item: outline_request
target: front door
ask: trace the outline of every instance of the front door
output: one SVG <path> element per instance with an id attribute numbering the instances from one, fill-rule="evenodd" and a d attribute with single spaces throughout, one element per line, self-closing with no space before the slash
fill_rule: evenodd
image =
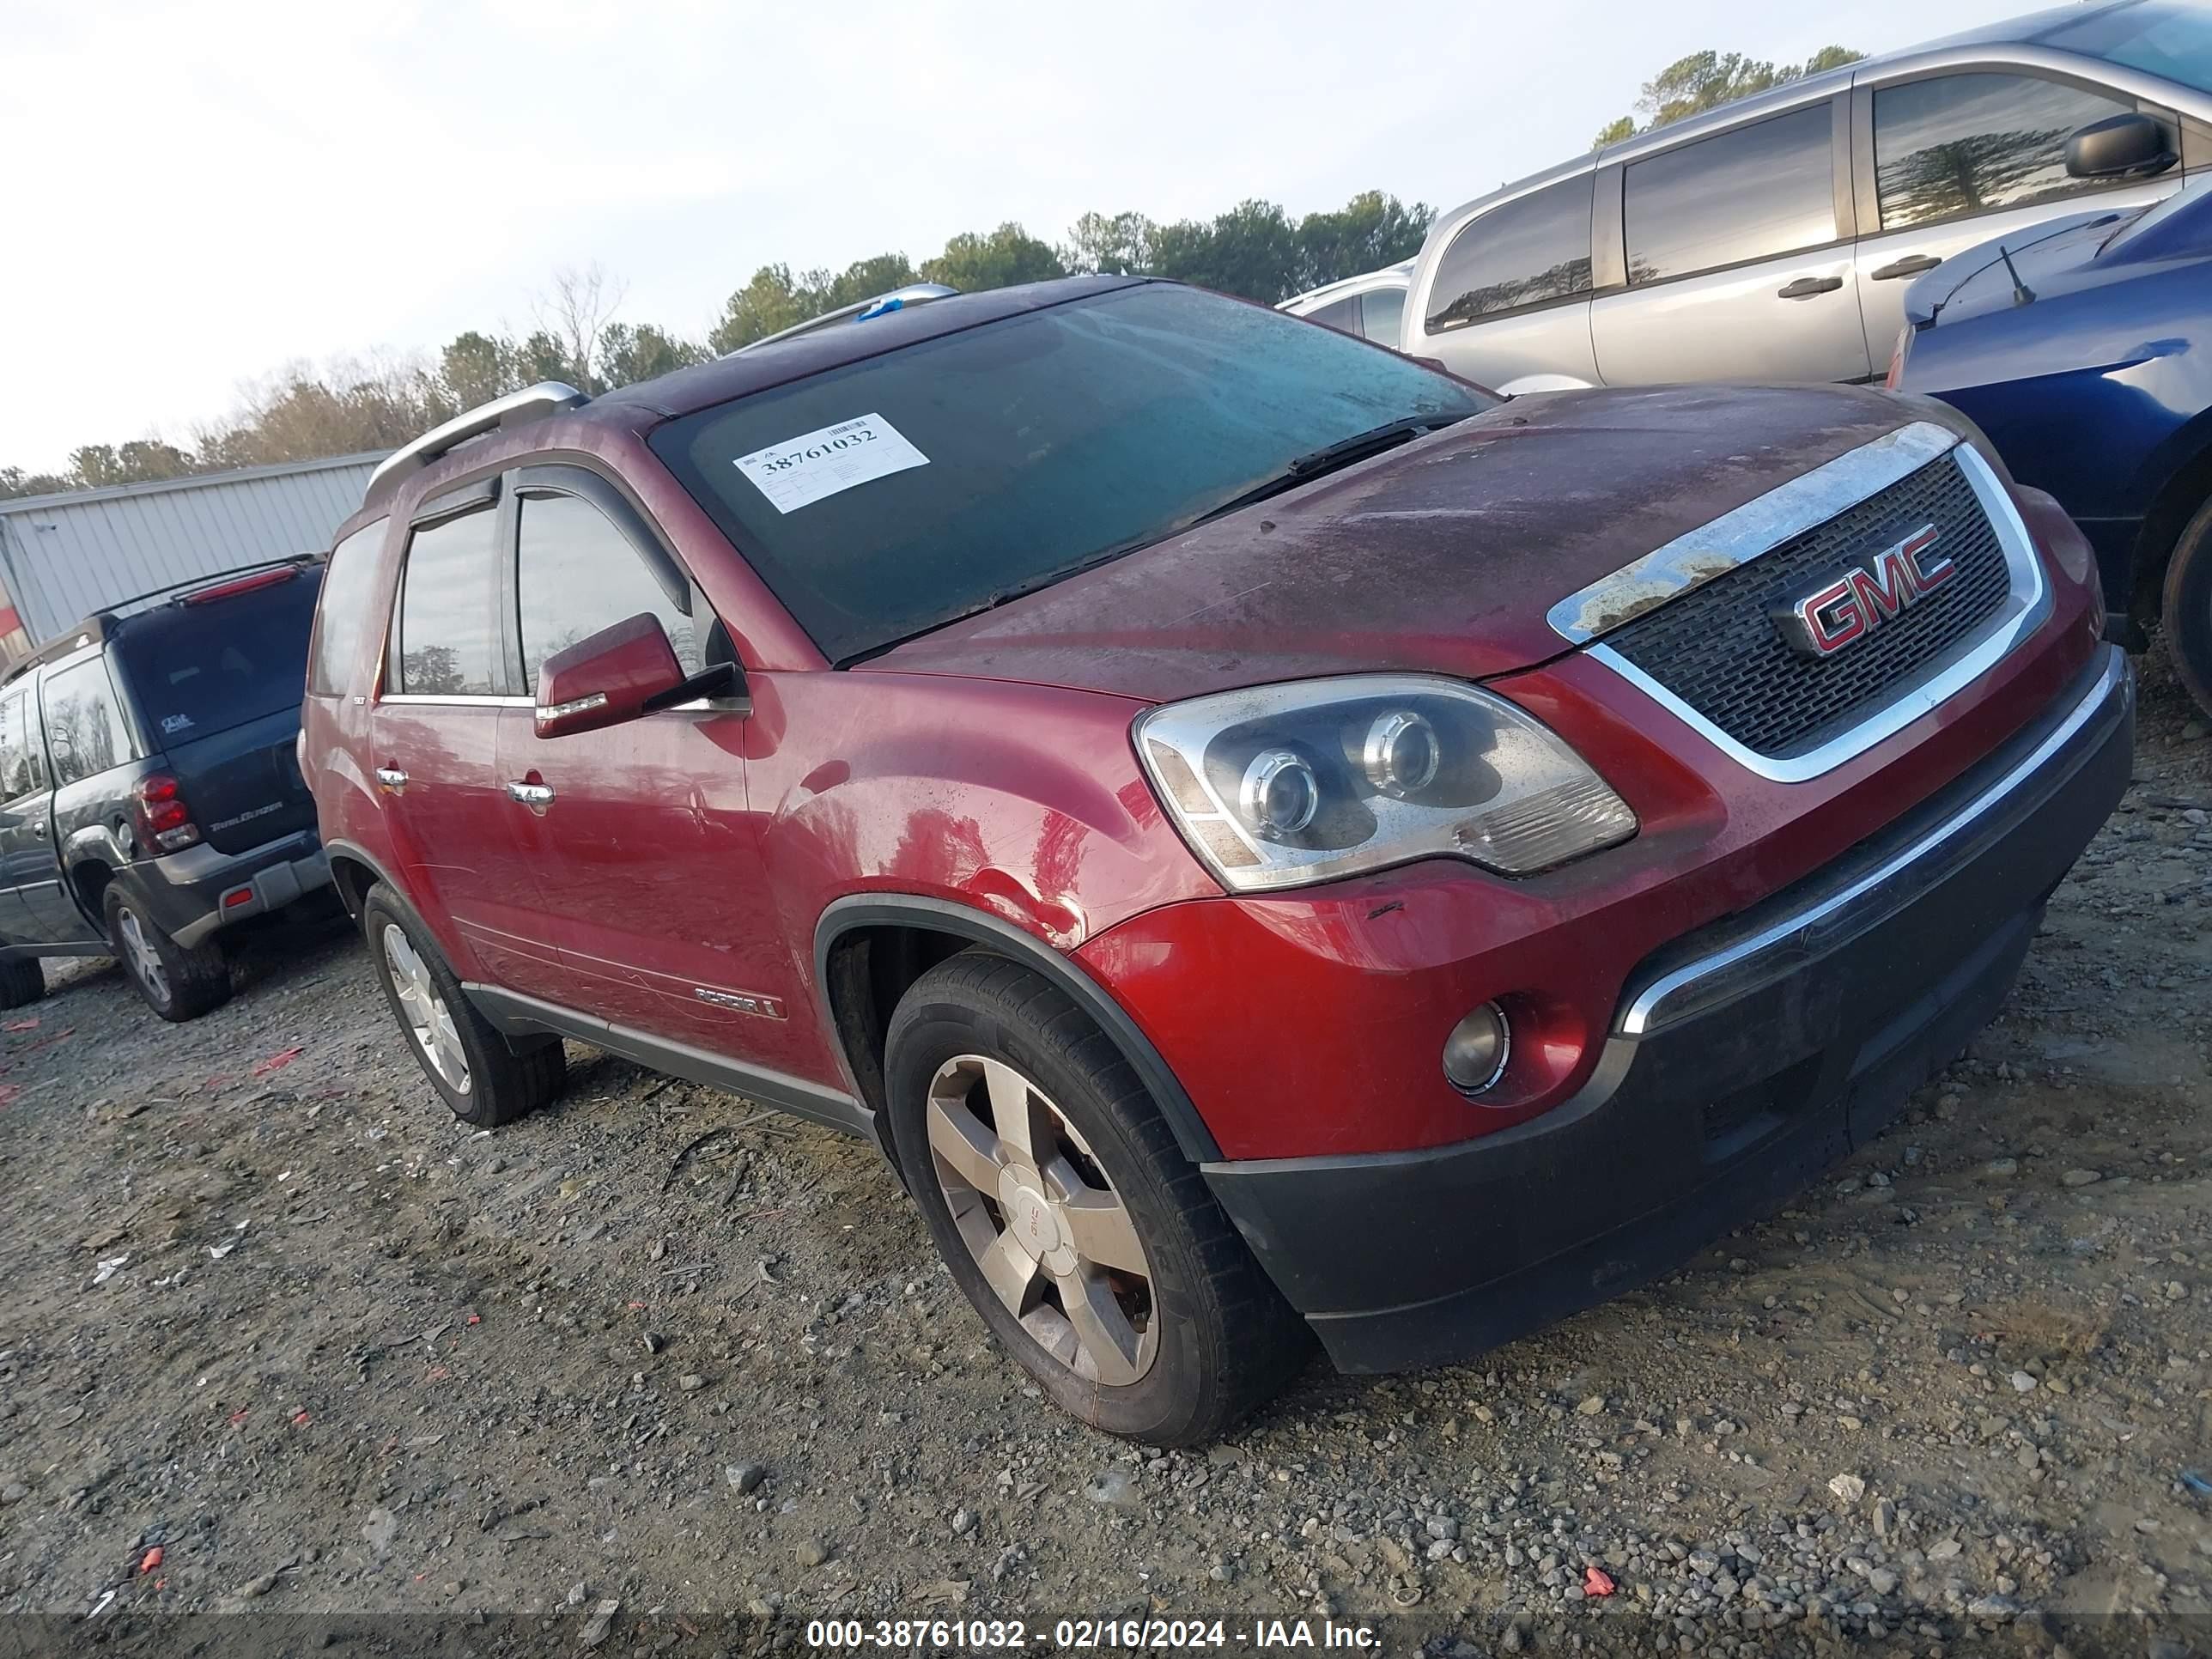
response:
<path id="1" fill-rule="evenodd" d="M 500 610 L 502 550 L 511 544 L 512 515 L 489 485 L 431 502 L 411 526 L 392 622 L 382 693 L 369 714 L 372 758 L 387 822 L 415 907 L 456 958 L 458 970 L 530 995 L 556 995 L 562 985 L 556 954 L 538 941 L 538 884 L 522 844 L 497 763 L 504 729 L 518 721 L 528 731 L 530 710 L 510 678 Z"/>
<path id="2" fill-rule="evenodd" d="M 1845 103 L 1831 98 L 1630 162 L 1623 168 L 1621 207 L 1628 287 L 1593 301 L 1589 326 L 1598 372 L 1607 386 L 1708 380 L 1765 382 L 1860 380 L 1869 374 L 1850 239 L 1838 232 L 1837 131 Z"/>
<path id="3" fill-rule="evenodd" d="M 0 696 L 0 943 L 27 943 L 44 939 L 44 933 L 33 926 L 31 898 L 46 900 L 58 881 L 58 866 L 51 836 L 51 798 L 33 690 L 33 681 L 28 678 Z"/>
<path id="4" fill-rule="evenodd" d="M 2044 220 L 2089 210 L 2124 211 L 2162 199 L 2183 182 L 2179 167 L 2153 179 L 2119 185 L 2069 177 L 2064 167 L 2064 142 L 2079 126 L 2136 108 L 2136 100 L 2072 82 L 2014 70 L 1924 75 L 1874 88 L 1860 103 L 1861 118 L 1871 120 L 1871 188 L 1860 191 L 1861 238 L 1855 256 L 1868 351 L 1876 366 L 1887 362 L 1904 319 L 1905 296 L 1915 278 L 1971 246 L 2016 234 L 2024 239 Z"/>
<path id="5" fill-rule="evenodd" d="M 699 700 L 601 731 L 540 740 L 521 722 L 503 729 L 499 757 L 501 776 L 530 798 L 508 803 L 537 871 L 546 935 L 557 945 L 570 975 L 572 1006 L 612 1023 L 779 1070 L 816 1049 L 811 1033 L 793 1035 L 793 1018 L 805 1018 L 746 813 L 745 705 L 735 697 Z M 523 683 L 534 688 L 545 658 L 610 625 L 643 613 L 659 617 L 687 674 L 730 655 L 703 595 L 621 494 L 598 475 L 570 467 L 534 467 L 516 475 L 520 530 L 514 592 Z"/>

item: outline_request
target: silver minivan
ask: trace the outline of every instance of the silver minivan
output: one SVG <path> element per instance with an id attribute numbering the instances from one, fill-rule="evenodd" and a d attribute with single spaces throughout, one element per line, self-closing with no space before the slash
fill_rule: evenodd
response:
<path id="1" fill-rule="evenodd" d="M 2199 0 L 2126 0 L 2048 11 L 1819 75 L 1581 157 L 1439 216 L 1427 236 L 1409 289 L 1400 349 L 1505 392 L 1688 380 L 1858 380 L 1885 372 L 1911 279 L 1972 245 L 2097 202 L 2120 210 L 2160 199 L 2212 161 L 2212 9 Z"/>

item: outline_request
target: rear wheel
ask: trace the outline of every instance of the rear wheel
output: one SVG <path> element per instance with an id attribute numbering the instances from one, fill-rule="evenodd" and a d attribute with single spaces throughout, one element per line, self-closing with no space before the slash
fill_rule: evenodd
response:
<path id="1" fill-rule="evenodd" d="M 35 957 L 21 957 L 0 961 L 0 1009 L 12 1009 L 41 999 L 46 994 L 46 985 L 41 963 Z"/>
<path id="2" fill-rule="evenodd" d="M 2201 708 L 2212 714 L 2212 501 L 2208 501 L 2183 531 L 2169 562 L 2164 589 L 2162 611 L 2165 634 L 2171 653 L 2185 684 Z"/>
<path id="3" fill-rule="evenodd" d="M 167 1021 L 181 1022 L 198 1018 L 228 1001 L 232 992 L 228 964 L 220 945 L 211 941 L 187 948 L 161 929 L 118 884 L 109 884 L 103 903 L 111 945 L 130 982 L 155 1013 Z"/>
<path id="4" fill-rule="evenodd" d="M 985 952 L 969 951 L 933 968 L 901 1000 L 888 1035 L 885 1075 L 894 1137 L 910 1186 L 953 1276 L 994 1334 L 1057 1404 L 1093 1425 L 1158 1446 L 1209 1440 L 1280 1389 L 1307 1355 L 1307 1334 L 1238 1237 L 1117 1048 L 1063 993 L 1027 969 Z"/>
<path id="5" fill-rule="evenodd" d="M 565 1082 L 565 1051 L 558 1040 L 538 1039 L 520 1050 L 477 1012 L 431 937 L 381 883 L 371 889 L 362 906 L 362 927 L 388 1001 L 430 1084 L 458 1118 L 474 1126 L 492 1127 L 514 1121 L 556 1097 Z"/>

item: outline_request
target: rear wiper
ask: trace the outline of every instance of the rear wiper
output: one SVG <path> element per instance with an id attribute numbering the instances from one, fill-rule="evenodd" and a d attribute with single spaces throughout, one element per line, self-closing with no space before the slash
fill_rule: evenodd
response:
<path id="1" fill-rule="evenodd" d="M 1348 437 L 1291 460 L 1280 471 L 1206 511 L 1192 522 L 1200 525 L 1243 508 L 1427 434 L 1470 417 L 1466 415 L 1455 416 L 1425 416 L 1405 417 Z"/>

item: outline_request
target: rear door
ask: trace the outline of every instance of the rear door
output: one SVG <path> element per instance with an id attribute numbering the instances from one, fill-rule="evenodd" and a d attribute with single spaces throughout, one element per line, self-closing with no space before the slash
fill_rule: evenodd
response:
<path id="1" fill-rule="evenodd" d="M 2138 108 L 2137 100 L 2085 81 L 2017 68 L 1915 74 L 1856 88 L 1855 94 L 1860 239 L 1856 252 L 1867 349 L 1875 364 L 1887 363 L 1904 319 L 1904 297 L 1913 278 L 1971 246 L 2031 228 L 2060 215 L 2105 205 L 2120 211 L 2163 199 L 2183 183 L 2179 167 L 2148 180 L 2115 182 L 2072 178 L 2064 168 L 2065 141 L 2081 125 Z"/>
<path id="2" fill-rule="evenodd" d="M 160 750 L 208 845 L 234 854 L 315 826 L 315 808 L 298 768 L 296 750 L 308 640 L 322 573 L 319 566 L 299 566 L 261 573 L 212 586 L 119 624 L 109 649 L 117 679 L 134 702 L 141 727 Z"/>
<path id="3" fill-rule="evenodd" d="M 1399 349 L 1407 291 L 1403 286 L 1393 284 L 1366 290 L 1359 297 L 1360 310 L 1358 331 L 1364 337 L 1394 349 Z"/>
<path id="4" fill-rule="evenodd" d="M 1841 94 L 1626 162 L 1620 171 L 1620 208 L 1627 288 L 1594 301 L 1589 325 L 1598 371 L 1608 385 L 1708 380 L 1768 382 L 1859 380 L 1871 373 L 1856 292 L 1847 181 L 1848 96 Z"/>
<path id="5" fill-rule="evenodd" d="M 52 837 L 56 847 L 67 848 L 79 834 L 112 836 L 126 844 L 131 833 L 125 811 L 132 782 L 143 771 L 143 750 L 115 685 L 104 647 L 94 643 L 41 671 L 38 717 L 45 728 L 51 798 Z M 105 922 L 83 916 L 54 871 L 52 881 L 21 889 L 31 913 L 34 939 L 46 943 L 97 940 Z"/>
<path id="6" fill-rule="evenodd" d="M 513 518 L 495 479 L 447 493 L 427 504 L 411 523 L 390 627 L 382 690 L 369 716 L 370 751 L 391 840 L 399 856 L 405 897 L 461 958 L 455 965 L 465 979 L 475 972 L 526 995 L 556 996 L 562 979 L 556 957 L 537 943 L 538 885 L 516 838 L 515 811 L 502 784 L 496 761 L 504 726 L 530 729 L 529 705 L 508 669 L 508 636 L 500 616 L 501 562 L 513 536 Z"/>
<path id="7" fill-rule="evenodd" d="M 0 692 L 0 943 L 27 942 L 34 937 L 32 902 L 36 900 L 41 915 L 52 905 L 58 873 L 50 823 L 51 794 L 38 719 L 34 673 Z"/>

